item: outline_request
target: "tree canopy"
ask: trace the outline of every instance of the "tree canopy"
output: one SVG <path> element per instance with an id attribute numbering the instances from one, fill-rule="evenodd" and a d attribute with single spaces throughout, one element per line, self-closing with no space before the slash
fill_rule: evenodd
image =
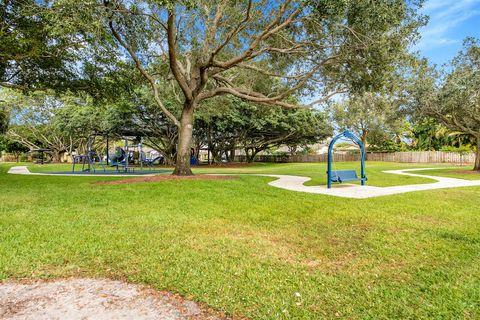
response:
<path id="1" fill-rule="evenodd" d="M 191 174 L 189 159 L 194 121 L 194 112 L 202 102 L 227 94 L 259 105 L 295 108 L 301 104 L 298 96 L 309 94 L 314 97 L 307 105 L 322 103 L 336 93 L 354 89 L 360 86 L 378 89 L 384 87 L 393 63 L 415 38 L 417 28 L 425 22 L 417 13 L 418 3 L 414 1 L 315 1 L 207 1 L 188 1 L 162 2 L 150 0 L 125 1 L 121 0 L 84 1 L 81 6 L 84 13 L 79 19 L 71 11 L 80 4 L 72 0 L 53 1 L 52 7 L 58 12 L 57 19 L 68 25 L 89 24 L 88 30 L 94 37 L 114 39 L 119 48 L 111 48 L 111 42 L 106 41 L 105 50 L 114 56 L 116 61 L 124 61 L 127 56 L 149 86 L 156 105 L 178 129 L 178 142 L 175 174 Z M 171 83 L 182 105 L 180 114 L 174 114 L 166 102 L 165 85 Z"/>
<path id="2" fill-rule="evenodd" d="M 340 93 L 350 97 L 349 104 L 337 105 L 335 116 L 338 127 L 354 129 L 365 139 L 369 136 L 372 141 L 393 139 L 404 120 L 395 101 L 401 85 L 398 80 L 399 73 L 404 72 L 402 64 L 409 63 L 409 49 L 418 37 L 418 28 L 427 22 L 418 10 L 423 1 L 406 0 L 378 1 L 317 0 L 258 1 L 204 0 L 165 1 L 149 0 L 84 0 L 22 1 L 6 0 L 0 4 L 3 14 L 0 18 L 0 87 L 27 90 L 31 99 L 38 90 L 52 90 L 47 95 L 62 106 L 48 114 L 48 125 L 54 122 L 58 129 L 78 137 L 77 132 L 113 131 L 125 124 L 149 127 L 156 134 L 146 142 L 159 149 L 176 164 L 175 174 L 186 175 L 191 174 L 189 157 L 192 145 L 206 143 L 214 150 L 242 148 L 254 156 L 257 152 L 283 144 L 295 149 L 299 145 L 318 141 L 329 131 L 324 114 L 313 109 L 316 105 L 325 106 L 331 97 Z M 38 119 L 33 119 L 34 126 L 23 126 L 40 129 Z M 18 122 L 10 132 L 20 131 Z M 361 119 L 361 127 L 351 121 Z"/>
<path id="3" fill-rule="evenodd" d="M 10 0 L 5 0 L 0 3 L 0 62 L 0 87 L 23 89 L 31 88 L 62 87 L 65 83 L 77 78 L 73 65 L 76 58 L 76 50 L 81 46 L 83 41 L 80 31 L 66 32 L 54 24 L 56 22 L 50 17 L 53 13 L 47 1 L 25 0 L 20 1 Z"/>

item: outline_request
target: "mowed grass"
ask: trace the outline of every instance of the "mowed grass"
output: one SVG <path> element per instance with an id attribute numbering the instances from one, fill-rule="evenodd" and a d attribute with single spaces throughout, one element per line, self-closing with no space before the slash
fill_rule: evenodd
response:
<path id="1" fill-rule="evenodd" d="M 416 173 L 434 176 L 438 176 L 455 178 L 469 180 L 480 180 L 480 171 L 472 171 L 472 166 L 458 166 L 460 167 L 439 168 L 432 170 L 418 171 Z"/>
<path id="2" fill-rule="evenodd" d="M 365 319 L 394 318 L 460 318 L 475 319 L 480 317 L 480 187 L 437 190 L 358 200 L 292 192 L 267 186 L 268 177 L 239 176 L 231 180 L 168 181 L 113 185 L 98 185 L 93 182 L 120 178 L 102 177 L 17 176 L 5 174 L 10 165 L 0 165 L 0 278 L 106 277 L 147 284 L 159 289 L 173 291 L 231 315 L 256 319 L 308 319 L 331 318 Z M 282 164 L 230 169 L 197 169 L 198 172 L 229 172 L 289 174 L 310 176 L 323 184 L 325 168 L 323 164 Z M 421 179 L 385 174 L 380 171 L 410 167 L 404 164 L 369 163 L 370 184 L 384 185 L 426 183 Z M 58 167 L 42 166 L 41 171 L 59 171 Z"/>
<path id="3" fill-rule="evenodd" d="M 195 172 L 204 173 L 216 172 L 223 173 L 247 173 L 295 175 L 310 177 L 312 179 L 304 184 L 311 186 L 316 185 L 323 185 L 327 184 L 327 174 L 326 176 L 327 167 L 327 163 L 294 163 L 274 164 L 260 163 L 250 167 L 238 168 L 226 168 L 226 169 L 212 168 L 204 169 L 200 166 Z M 381 187 L 412 184 L 428 183 L 435 182 L 429 179 L 384 173 L 383 170 L 389 170 L 421 168 L 426 166 L 418 165 L 375 162 L 367 162 L 367 176 L 368 180 L 367 184 Z M 345 170 L 349 169 L 357 171 L 357 175 L 360 175 L 360 167 L 359 163 L 351 162 L 340 162 L 334 164 L 332 167 L 333 170 Z M 349 182 L 359 184 L 359 182 Z M 437 165 L 440 168 L 444 167 Z"/>

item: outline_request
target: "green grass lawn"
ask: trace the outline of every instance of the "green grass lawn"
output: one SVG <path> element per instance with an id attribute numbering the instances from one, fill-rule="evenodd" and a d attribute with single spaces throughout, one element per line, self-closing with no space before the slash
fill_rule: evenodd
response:
<path id="1" fill-rule="evenodd" d="M 269 177 L 240 176 L 231 180 L 214 180 L 168 181 L 113 185 L 99 185 L 92 182 L 119 179 L 115 177 L 70 177 L 6 175 L 11 164 L 1 164 L 0 172 L 0 278 L 106 277 L 150 285 L 161 290 L 169 290 L 232 315 L 258 319 L 308 319 L 331 318 L 365 319 L 398 318 L 459 318 L 476 319 L 480 317 L 480 187 L 435 190 L 367 199 L 347 199 L 282 190 L 268 186 Z M 269 173 L 311 176 L 314 184 L 325 183 L 325 164 L 270 164 L 236 169 L 200 168 L 196 172 Z M 431 166 L 384 163 L 368 163 L 369 184 L 380 186 L 430 182 L 426 179 L 385 174 L 382 170 Z M 59 171 L 70 166 L 31 166 L 32 171 Z M 339 163 L 338 168 L 348 168 L 353 164 Z M 440 175 L 446 170 L 445 166 L 436 166 Z"/>
<path id="2" fill-rule="evenodd" d="M 294 163 L 276 164 L 258 163 L 252 166 L 236 168 L 208 167 L 194 167 L 193 171 L 196 173 L 213 173 L 264 174 L 278 174 L 297 175 L 309 177 L 312 179 L 305 184 L 308 185 L 322 185 L 326 184 L 326 173 L 327 167 L 325 163 Z M 381 171 L 388 170 L 415 168 L 422 168 L 430 166 L 415 164 L 402 164 L 375 162 L 367 163 L 368 185 L 381 187 L 411 184 L 429 183 L 434 181 L 430 179 L 388 174 Z M 28 166 L 32 172 L 59 172 L 71 170 L 71 165 L 67 164 L 44 165 L 22 164 Z M 359 174 L 361 168 L 355 163 L 341 162 L 335 164 L 334 169 L 356 169 Z M 465 170 L 469 167 L 462 167 L 456 168 L 451 166 L 439 165 L 435 165 L 440 173 L 455 170 Z M 432 173 L 437 172 L 437 170 L 427 172 Z"/>
<path id="3" fill-rule="evenodd" d="M 472 167 L 470 166 L 462 166 L 460 167 L 438 168 L 439 169 L 431 170 L 419 171 L 415 173 L 417 173 L 429 175 L 434 176 L 438 176 L 456 178 L 468 180 L 480 180 L 480 172 L 475 172 L 471 171 Z"/>

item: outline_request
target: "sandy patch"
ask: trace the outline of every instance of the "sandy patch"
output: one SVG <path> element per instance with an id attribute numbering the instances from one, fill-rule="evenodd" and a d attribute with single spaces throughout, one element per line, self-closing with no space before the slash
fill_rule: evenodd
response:
<path id="1" fill-rule="evenodd" d="M 10 281 L 0 282 L 0 319 L 33 319 L 37 320 L 56 319 L 92 319 L 99 320 L 116 319 L 120 320 L 127 319 L 147 320 L 208 319 L 227 319 L 227 317 L 209 310 L 191 301 L 185 300 L 178 296 L 167 292 L 162 292 L 142 286 L 124 283 L 120 281 L 89 279 L 64 279 L 50 282 L 40 281 L 29 281 L 20 283 Z"/>

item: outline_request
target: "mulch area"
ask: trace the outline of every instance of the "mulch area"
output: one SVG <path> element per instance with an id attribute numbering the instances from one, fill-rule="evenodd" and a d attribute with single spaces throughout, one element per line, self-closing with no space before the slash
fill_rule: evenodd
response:
<path id="1" fill-rule="evenodd" d="M 253 163 L 220 163 L 216 164 L 199 164 L 192 167 L 201 168 L 237 168 L 250 167 L 256 165 Z"/>
<path id="2" fill-rule="evenodd" d="M 231 176 L 217 175 L 206 175 L 198 174 L 200 175 L 185 176 L 163 175 L 143 177 L 124 179 L 120 180 L 106 181 L 101 181 L 95 182 L 95 184 L 106 185 L 128 184 L 130 183 L 153 182 L 163 181 L 182 180 L 230 180 L 235 178 Z"/>

